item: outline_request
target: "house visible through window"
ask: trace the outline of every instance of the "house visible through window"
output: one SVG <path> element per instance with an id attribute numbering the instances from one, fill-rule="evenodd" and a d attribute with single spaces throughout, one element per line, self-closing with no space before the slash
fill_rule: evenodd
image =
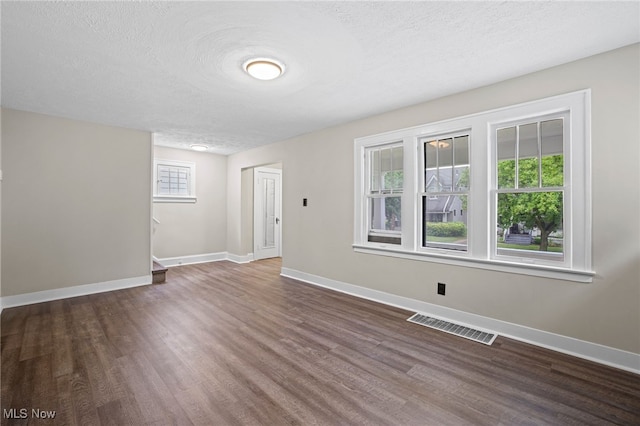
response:
<path id="1" fill-rule="evenodd" d="M 156 159 L 154 162 L 154 202 L 196 202 L 195 185 L 195 164 L 191 163 L 171 160 L 160 160 Z"/>
<path id="2" fill-rule="evenodd" d="M 422 246 L 467 251 L 467 220 L 466 216 L 456 214 L 456 210 L 467 210 L 469 181 L 469 134 L 462 134 L 436 138 L 422 138 L 419 143 L 423 153 L 425 167 L 424 174 L 424 192 L 422 196 Z"/>
<path id="3" fill-rule="evenodd" d="M 361 138 L 355 139 L 355 198 L 354 249 L 360 252 L 385 255 L 587 282 L 592 280 L 591 255 L 590 134 L 589 128 L 590 90 L 573 93 L 453 119 Z"/>

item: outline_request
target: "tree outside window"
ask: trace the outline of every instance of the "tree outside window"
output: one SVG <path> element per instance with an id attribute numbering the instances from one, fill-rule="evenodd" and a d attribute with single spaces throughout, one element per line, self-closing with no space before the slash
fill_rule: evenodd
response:
<path id="1" fill-rule="evenodd" d="M 549 120 L 525 124 L 497 130 L 498 153 L 497 172 L 498 189 L 497 208 L 498 225 L 502 230 L 502 241 L 498 241 L 498 247 L 520 250 L 534 250 L 563 253 L 563 240 L 561 234 L 563 223 L 563 213 L 564 157 L 562 153 L 562 119 Z"/>

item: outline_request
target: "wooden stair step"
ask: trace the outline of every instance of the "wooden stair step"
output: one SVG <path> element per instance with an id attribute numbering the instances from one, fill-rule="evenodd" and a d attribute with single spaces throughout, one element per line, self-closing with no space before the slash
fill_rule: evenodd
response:
<path id="1" fill-rule="evenodd" d="M 152 283 L 156 284 L 159 283 L 164 283 L 166 280 L 166 273 L 169 269 L 154 260 L 153 262 L 152 277 Z"/>

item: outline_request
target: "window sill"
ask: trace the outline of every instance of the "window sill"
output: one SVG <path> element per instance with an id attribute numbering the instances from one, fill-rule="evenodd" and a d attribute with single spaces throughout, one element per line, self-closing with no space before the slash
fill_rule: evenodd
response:
<path id="1" fill-rule="evenodd" d="M 153 196 L 153 203 L 197 203 L 197 197 L 181 196 Z"/>
<path id="2" fill-rule="evenodd" d="M 547 266 L 526 264 L 518 264 L 509 262 L 493 260 L 488 260 L 442 254 L 436 254 L 411 251 L 388 247 L 353 244 L 354 251 L 360 253 L 379 255 L 430 262 L 510 273 L 577 282 L 588 283 L 592 282 L 595 272 L 574 270 L 563 268 L 556 268 Z"/>

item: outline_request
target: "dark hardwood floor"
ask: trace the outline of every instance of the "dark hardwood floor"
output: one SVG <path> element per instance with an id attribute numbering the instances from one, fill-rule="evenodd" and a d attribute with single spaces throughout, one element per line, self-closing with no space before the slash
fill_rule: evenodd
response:
<path id="1" fill-rule="evenodd" d="M 280 261 L 275 258 L 243 265 L 221 262 L 172 268 L 168 271 L 166 283 L 3 310 L 1 320 L 1 390 L 2 424 L 131 425 L 197 424 L 210 425 L 354 424 L 409 425 L 557 425 L 640 424 L 640 376 L 500 337 L 489 347 L 405 321 L 412 313 L 279 277 Z M 34 410 L 55 411 L 54 420 L 36 419 Z"/>

